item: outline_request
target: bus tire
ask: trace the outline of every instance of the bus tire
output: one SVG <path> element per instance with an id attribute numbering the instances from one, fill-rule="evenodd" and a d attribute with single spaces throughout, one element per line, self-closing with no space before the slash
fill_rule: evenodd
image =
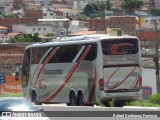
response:
<path id="1" fill-rule="evenodd" d="M 32 102 L 36 105 L 42 105 L 42 103 L 37 101 L 37 96 L 36 92 L 33 91 L 32 94 Z"/>
<path id="2" fill-rule="evenodd" d="M 70 103 L 66 103 L 67 106 L 71 106 Z"/>
<path id="3" fill-rule="evenodd" d="M 82 92 L 79 92 L 78 94 L 77 101 L 77 105 L 80 106 L 84 106 L 85 105 L 84 102 L 84 96 Z"/>
<path id="4" fill-rule="evenodd" d="M 124 101 L 116 101 L 115 103 L 115 107 L 121 107 L 125 106 L 126 102 Z"/>
<path id="5" fill-rule="evenodd" d="M 76 100 L 76 96 L 75 92 L 72 91 L 69 96 L 70 104 L 70 106 L 76 106 L 77 105 Z"/>

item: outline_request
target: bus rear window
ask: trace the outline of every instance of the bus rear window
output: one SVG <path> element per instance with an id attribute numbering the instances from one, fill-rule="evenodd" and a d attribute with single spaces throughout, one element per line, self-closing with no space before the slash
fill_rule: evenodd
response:
<path id="1" fill-rule="evenodd" d="M 102 51 L 104 55 L 121 55 L 136 54 L 138 51 L 138 40 L 136 39 L 132 39 L 134 38 L 126 39 L 127 38 L 120 40 L 117 39 L 116 41 L 115 39 L 105 40 L 101 41 L 102 47 Z"/>

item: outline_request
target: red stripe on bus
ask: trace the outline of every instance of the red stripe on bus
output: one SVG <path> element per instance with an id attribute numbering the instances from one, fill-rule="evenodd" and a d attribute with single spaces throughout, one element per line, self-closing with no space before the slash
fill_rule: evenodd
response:
<path id="1" fill-rule="evenodd" d="M 140 85 L 142 85 L 142 78 L 143 77 L 139 76 L 138 80 L 135 85 L 134 88 L 136 88 L 139 82 Z"/>
<path id="2" fill-rule="evenodd" d="M 109 78 L 107 82 L 107 86 L 111 78 L 120 68 L 119 68 L 114 72 L 113 73 Z"/>
<path id="3" fill-rule="evenodd" d="M 87 103 L 91 103 L 95 94 L 96 82 L 97 78 L 96 67 L 94 65 L 94 81 L 91 91 L 89 95 L 89 97 L 87 101 Z"/>
<path id="4" fill-rule="evenodd" d="M 46 59 L 41 68 L 36 78 L 36 79 L 34 86 L 35 89 L 36 85 L 36 84 L 39 77 L 43 69 L 48 62 L 51 58 L 56 52 L 59 48 L 60 47 L 56 47 Z"/>
<path id="5" fill-rule="evenodd" d="M 127 80 L 127 79 L 133 72 L 136 68 L 136 66 L 127 76 L 125 79 L 118 84 L 111 88 L 109 89 L 114 89 L 120 85 Z"/>
<path id="6" fill-rule="evenodd" d="M 68 75 L 66 79 L 63 83 L 57 90 L 57 91 L 50 96 L 43 101 L 45 102 L 49 102 L 58 95 L 59 92 L 63 89 L 66 84 L 70 79 L 73 75 L 83 60 L 88 53 L 91 47 L 91 45 L 89 45 L 81 57 L 78 61 L 77 63 L 72 70 Z"/>

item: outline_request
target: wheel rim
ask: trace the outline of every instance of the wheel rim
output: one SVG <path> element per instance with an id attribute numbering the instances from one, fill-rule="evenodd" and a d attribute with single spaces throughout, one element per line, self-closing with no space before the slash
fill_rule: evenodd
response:
<path id="1" fill-rule="evenodd" d="M 80 107 L 82 105 L 84 105 L 84 98 L 82 94 L 80 94 L 79 99 L 79 103 Z"/>
<path id="2" fill-rule="evenodd" d="M 73 93 L 71 93 L 70 100 L 70 104 L 73 106 L 77 104 L 75 104 L 76 102 L 75 94 Z"/>

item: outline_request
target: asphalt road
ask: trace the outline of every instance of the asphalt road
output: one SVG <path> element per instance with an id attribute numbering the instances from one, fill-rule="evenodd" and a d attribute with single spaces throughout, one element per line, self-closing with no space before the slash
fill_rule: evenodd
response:
<path id="1" fill-rule="evenodd" d="M 160 118 L 160 108 L 144 107 L 130 107 L 126 106 L 122 107 L 107 107 L 93 106 L 95 107 L 87 106 L 77 106 L 73 107 L 67 106 L 64 104 L 52 104 L 46 105 L 48 104 L 43 104 L 42 106 L 40 105 L 36 107 L 43 109 L 45 114 L 52 120 L 159 120 Z"/>

